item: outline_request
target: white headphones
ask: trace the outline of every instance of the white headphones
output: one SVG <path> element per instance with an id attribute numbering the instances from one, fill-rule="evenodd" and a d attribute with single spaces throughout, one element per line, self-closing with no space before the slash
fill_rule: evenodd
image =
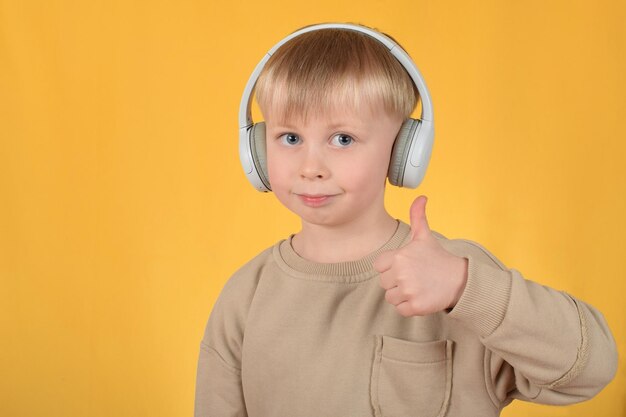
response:
<path id="1" fill-rule="evenodd" d="M 239 148 L 240 158 L 245 174 L 254 187 L 261 191 L 271 191 L 267 169 L 266 158 L 265 123 L 253 123 L 251 113 L 252 92 L 259 76 L 267 61 L 277 49 L 292 38 L 311 31 L 335 28 L 357 31 L 368 35 L 382 43 L 406 70 L 417 88 L 422 101 L 422 113 L 420 119 L 408 118 L 403 124 L 395 140 L 388 173 L 390 183 L 401 187 L 416 188 L 421 182 L 424 176 L 431 156 L 434 134 L 433 112 L 431 99 L 425 83 L 417 67 L 408 55 L 398 44 L 388 37 L 374 30 L 354 24 L 321 24 L 306 27 L 291 34 L 276 44 L 256 66 L 245 87 L 239 109 Z"/>

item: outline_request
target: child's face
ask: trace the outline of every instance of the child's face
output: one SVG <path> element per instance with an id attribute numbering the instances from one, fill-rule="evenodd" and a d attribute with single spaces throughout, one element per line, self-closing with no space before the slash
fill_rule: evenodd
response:
<path id="1" fill-rule="evenodd" d="M 390 116 L 382 108 L 369 114 L 361 114 L 348 110 L 333 112 L 331 117 L 310 116 L 306 124 L 288 121 L 283 124 L 276 124 L 269 113 L 266 118 L 267 156 L 268 172 L 272 190 L 283 205 L 296 214 L 306 223 L 328 226 L 345 226 L 351 224 L 363 224 L 363 221 L 380 219 L 380 215 L 384 213 L 384 189 L 393 143 L 402 123 L 402 118 Z"/>

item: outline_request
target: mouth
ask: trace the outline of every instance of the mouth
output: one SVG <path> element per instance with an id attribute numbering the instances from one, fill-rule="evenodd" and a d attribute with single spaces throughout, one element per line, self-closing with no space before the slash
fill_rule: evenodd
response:
<path id="1" fill-rule="evenodd" d="M 297 194 L 298 198 L 306 205 L 312 207 L 318 207 L 329 203 L 332 198 L 337 195 L 313 194 Z"/>

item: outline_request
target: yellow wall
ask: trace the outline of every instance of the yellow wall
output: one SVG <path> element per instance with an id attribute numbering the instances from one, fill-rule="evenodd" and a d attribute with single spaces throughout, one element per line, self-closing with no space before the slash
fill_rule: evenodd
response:
<path id="1" fill-rule="evenodd" d="M 358 21 L 391 33 L 416 60 L 433 94 L 436 124 L 435 150 L 424 185 L 417 190 L 388 189 L 388 206 L 393 215 L 408 221 L 408 205 L 419 193 L 429 195 L 428 216 L 432 228 L 450 237 L 464 237 L 478 241 L 530 279 L 570 292 L 596 306 L 604 313 L 615 334 L 622 358 L 626 356 L 624 240 L 626 235 L 625 101 L 626 84 L 626 4 L 622 1 L 396 1 L 394 6 L 378 0 L 297 2 L 263 1 L 69 1 L 0 0 L 0 374 L 0 416 L 180 416 L 192 414 L 196 359 L 200 338 L 212 305 L 231 272 L 256 253 L 299 228 L 298 219 L 281 207 L 272 195 L 255 192 L 242 174 L 237 155 L 237 110 L 243 86 L 256 63 L 273 44 L 299 26 L 324 21 Z M 564 408 L 513 403 L 504 416 L 625 416 L 626 376 L 623 359 L 616 379 L 592 401 Z"/>

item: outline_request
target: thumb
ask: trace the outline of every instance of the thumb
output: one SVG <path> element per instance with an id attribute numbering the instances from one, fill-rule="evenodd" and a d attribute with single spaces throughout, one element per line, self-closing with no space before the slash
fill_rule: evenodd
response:
<path id="1" fill-rule="evenodd" d="M 416 198 L 412 204 L 410 210 L 411 236 L 413 240 L 423 237 L 430 236 L 431 232 L 428 224 L 425 212 L 425 208 L 427 201 L 427 197 L 422 195 Z"/>

